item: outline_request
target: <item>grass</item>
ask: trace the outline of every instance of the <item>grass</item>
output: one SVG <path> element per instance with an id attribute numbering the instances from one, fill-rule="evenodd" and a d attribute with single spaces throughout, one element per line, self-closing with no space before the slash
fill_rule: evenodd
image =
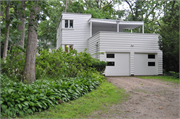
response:
<path id="1" fill-rule="evenodd" d="M 33 115 L 31 115 L 21 118 L 85 118 L 92 113 L 99 110 L 108 111 L 108 109 L 103 107 L 106 106 L 111 106 L 112 104 L 116 104 L 122 102 L 127 99 L 127 97 L 130 95 L 126 93 L 124 89 L 119 89 L 112 84 L 106 81 L 105 81 L 97 88 L 99 89 L 94 90 L 86 95 L 83 96 L 76 100 L 65 103 L 60 104 L 50 108 L 49 109 L 42 112 L 38 112 Z"/>
<path id="2" fill-rule="evenodd" d="M 176 83 L 180 83 L 179 78 L 177 78 L 170 76 L 140 76 L 137 78 L 148 79 L 158 79 L 163 81 Z"/>

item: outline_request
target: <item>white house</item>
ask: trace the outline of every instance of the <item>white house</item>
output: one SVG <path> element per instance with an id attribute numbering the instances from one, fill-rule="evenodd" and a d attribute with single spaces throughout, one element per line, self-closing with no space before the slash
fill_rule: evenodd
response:
<path id="1" fill-rule="evenodd" d="M 106 19 L 99 19 L 91 18 L 91 14 L 69 13 L 62 13 L 59 23 L 57 27 L 57 44 L 56 49 L 62 47 L 65 51 L 65 47 L 67 47 L 75 49 L 79 52 L 84 51 L 85 48 L 87 48 L 87 51 L 92 54 L 100 52 L 104 52 L 104 54 L 98 54 L 94 55 L 94 57 L 108 62 L 105 72 L 105 76 L 119 76 L 142 75 L 162 75 L 162 52 L 159 48 L 158 43 L 158 34 L 154 34 L 144 33 L 144 21 L 126 21 Z M 133 29 L 142 27 L 141 28 L 142 33 L 132 33 Z M 129 32 L 123 32 L 123 29 L 131 29 L 131 33 Z"/>

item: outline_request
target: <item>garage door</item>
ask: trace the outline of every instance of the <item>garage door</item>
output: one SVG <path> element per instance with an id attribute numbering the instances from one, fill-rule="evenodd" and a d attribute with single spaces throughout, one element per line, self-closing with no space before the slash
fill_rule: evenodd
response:
<path id="1" fill-rule="evenodd" d="M 129 64 L 129 53 L 106 53 L 106 60 L 108 63 L 106 67 L 105 74 L 107 76 L 128 76 L 130 75 L 129 70 L 130 65 Z"/>
<path id="2" fill-rule="evenodd" d="M 134 65 L 135 63 L 135 67 L 134 74 L 137 75 L 157 75 L 157 61 L 156 63 L 157 55 L 155 54 L 135 54 L 134 61 L 135 59 Z"/>

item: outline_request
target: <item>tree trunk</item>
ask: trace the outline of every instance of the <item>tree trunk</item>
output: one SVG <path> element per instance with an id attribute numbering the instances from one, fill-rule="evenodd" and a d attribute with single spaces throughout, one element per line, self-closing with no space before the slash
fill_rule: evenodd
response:
<path id="1" fill-rule="evenodd" d="M 10 22 L 9 17 L 9 10 L 10 6 L 11 5 L 7 4 L 6 9 L 6 26 L 7 32 L 5 36 L 5 40 L 3 54 L 3 58 L 6 63 L 7 50 L 8 48 L 8 43 L 9 31 L 10 25 L 9 27 Z"/>
<path id="2" fill-rule="evenodd" d="M 24 14 L 25 10 L 25 1 L 21 1 L 21 11 L 19 12 L 20 16 L 19 14 L 21 23 L 20 26 L 19 24 L 17 28 L 20 32 L 21 30 L 21 33 L 20 38 L 21 38 L 18 44 L 19 45 L 23 48 L 24 48 L 24 44 L 25 30 L 25 16 L 24 18 L 25 12 Z"/>
<path id="3" fill-rule="evenodd" d="M 31 8 L 37 13 L 35 13 L 31 10 L 28 29 L 27 47 L 26 52 L 26 56 L 24 72 L 24 78 L 23 82 L 29 84 L 33 83 L 36 79 L 35 74 L 35 70 L 36 56 L 37 40 L 37 34 L 38 24 L 38 20 L 36 19 L 36 15 L 38 15 L 40 11 L 40 7 L 38 6 L 38 2 L 37 2 L 35 7 Z"/>
<path id="4" fill-rule="evenodd" d="M 67 10 L 67 0 L 65 0 L 65 13 Z"/>

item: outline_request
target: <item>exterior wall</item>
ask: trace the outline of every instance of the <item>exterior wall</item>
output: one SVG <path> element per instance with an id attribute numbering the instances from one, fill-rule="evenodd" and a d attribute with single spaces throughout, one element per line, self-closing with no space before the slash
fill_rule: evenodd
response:
<path id="1" fill-rule="evenodd" d="M 91 55 L 92 54 L 99 52 L 100 51 L 99 47 L 100 48 L 99 46 L 100 36 L 99 32 L 95 34 L 90 38 L 88 40 L 88 51 Z M 97 55 L 92 55 L 92 57 L 99 59 L 99 54 L 95 54 Z M 97 44 L 98 41 L 98 46 Z"/>
<path id="2" fill-rule="evenodd" d="M 130 54 L 130 75 L 134 75 L 134 57 L 135 53 L 153 53 L 158 55 L 158 64 L 157 69 L 158 67 L 157 74 L 162 74 L 162 53 L 159 49 L 158 42 L 158 35 L 156 34 L 150 34 L 132 33 L 124 33 L 118 32 L 120 33 L 114 32 L 100 32 L 100 52 L 129 52 Z M 100 60 L 105 60 L 106 58 L 106 54 L 102 55 L 100 55 Z"/>
<path id="3" fill-rule="evenodd" d="M 61 33 L 62 27 L 62 22 L 61 21 L 63 20 L 61 20 L 57 30 L 57 35 L 56 48 L 57 50 L 62 44 L 62 31 Z"/>
<path id="4" fill-rule="evenodd" d="M 157 60 L 158 64 L 158 74 L 163 74 L 163 55 L 162 51 L 159 51 L 157 55 L 158 55 L 158 62 Z"/>
<path id="5" fill-rule="evenodd" d="M 63 48 L 65 44 L 69 44 L 73 45 L 73 48 L 77 50 L 79 52 L 86 50 L 84 49 L 89 47 L 88 46 L 87 40 L 90 36 L 90 27 L 88 21 L 91 17 L 91 15 L 89 14 L 67 13 L 62 13 L 62 42 L 61 46 L 63 46 Z M 68 20 L 73 20 L 73 28 L 65 28 L 65 22 L 66 18 Z"/>

